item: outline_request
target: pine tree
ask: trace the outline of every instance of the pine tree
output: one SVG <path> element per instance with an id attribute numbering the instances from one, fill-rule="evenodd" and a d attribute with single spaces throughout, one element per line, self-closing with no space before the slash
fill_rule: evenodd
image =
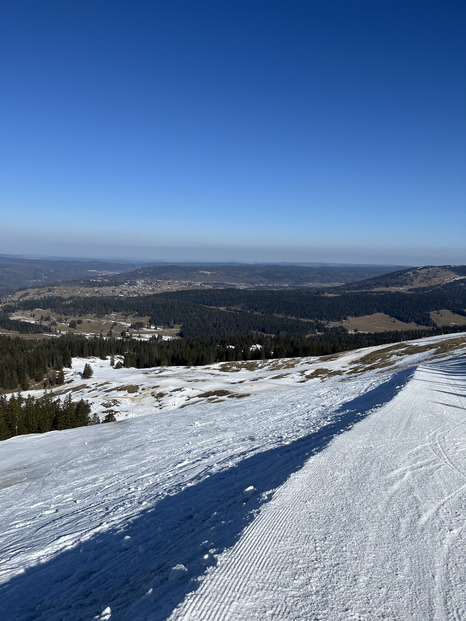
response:
<path id="1" fill-rule="evenodd" d="M 91 366 L 87 363 L 86 363 L 83 370 L 82 377 L 85 379 L 89 379 L 93 374 L 93 370 Z"/>

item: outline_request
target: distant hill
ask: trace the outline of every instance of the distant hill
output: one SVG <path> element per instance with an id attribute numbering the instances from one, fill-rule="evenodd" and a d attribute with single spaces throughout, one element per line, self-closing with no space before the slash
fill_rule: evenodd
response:
<path id="1" fill-rule="evenodd" d="M 331 286 L 339 285 L 373 277 L 393 271 L 394 266 L 366 266 L 354 265 L 338 266 L 326 265 L 316 266 L 263 264 L 259 265 L 243 264 L 221 264 L 187 265 L 176 264 L 174 265 L 159 265 L 140 268 L 136 270 L 108 278 L 109 282 L 114 285 L 142 280 L 154 283 L 164 281 L 192 287 L 233 288 L 251 288 L 255 289 L 268 288 L 297 288 Z"/>
<path id="2" fill-rule="evenodd" d="M 325 288 L 336 293 L 379 290 L 384 291 L 410 292 L 424 290 L 444 289 L 451 292 L 464 289 L 466 281 L 466 266 L 427 266 L 398 269 L 394 266 L 348 265 L 238 264 L 207 263 L 203 264 L 168 264 L 146 265 L 96 260 L 48 258 L 28 258 L 0 255 L 0 296 L 25 288 L 67 283 L 87 287 L 128 285 L 139 290 L 142 283 L 159 286 L 169 282 L 171 289 L 235 288 L 256 289 L 286 289 Z"/>
<path id="3" fill-rule="evenodd" d="M 104 274 L 85 281 L 18 291 L 3 306 L 3 329 L 23 333 L 45 329 L 67 331 L 72 330 L 89 334 L 127 335 L 127 325 L 138 335 L 143 328 L 150 326 L 147 339 L 153 326 L 163 328 L 165 336 L 191 338 L 231 337 L 257 334 L 304 338 L 325 335 L 328 330 L 338 330 L 337 340 L 356 334 L 405 331 L 405 338 L 415 338 L 413 331 L 455 330 L 466 324 L 466 268 L 462 266 L 429 267 L 405 269 L 337 287 L 323 285 L 323 280 L 354 277 L 370 270 L 359 266 L 340 267 L 215 265 L 152 266 L 113 276 Z M 109 284 L 118 281 L 124 284 L 120 286 Z M 319 278 L 320 284 L 309 284 Z"/>
<path id="4" fill-rule="evenodd" d="M 422 290 L 446 289 L 452 291 L 458 288 L 463 289 L 466 285 L 466 266 L 457 266 L 447 265 L 445 266 L 429 266 L 410 268 L 372 277 L 358 282 L 349 283 L 339 288 L 339 291 L 365 291 L 376 290 L 412 292 Z"/>
<path id="5" fill-rule="evenodd" d="M 141 288 L 162 289 L 167 286 L 171 289 L 223 288 L 272 289 L 288 288 L 293 289 L 313 287 L 331 287 L 375 277 L 393 271 L 398 266 L 344 265 L 244 264 L 192 263 L 146 265 L 139 263 L 119 263 L 104 261 L 77 259 L 29 258 L 5 256 L 0 256 L 0 296 L 22 289 L 58 285 L 64 285 L 84 287 L 118 287 L 123 285 L 139 293 Z"/>
<path id="6" fill-rule="evenodd" d="M 142 263 L 121 263 L 99 260 L 44 258 L 29 258 L 14 256 L 0 255 L 0 296 L 28 286 L 39 286 L 50 283 L 61 282 L 83 278 L 94 278 L 99 276 L 123 272 L 134 269 L 135 265 L 139 267 Z"/>

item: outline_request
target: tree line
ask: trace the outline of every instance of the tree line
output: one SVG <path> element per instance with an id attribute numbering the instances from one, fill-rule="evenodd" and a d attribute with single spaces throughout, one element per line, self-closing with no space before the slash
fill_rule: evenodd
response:
<path id="1" fill-rule="evenodd" d="M 414 339 L 442 333 L 459 331 L 460 328 L 422 330 L 392 331 L 377 333 L 350 333 L 340 326 L 309 337 L 282 334 L 270 335 L 258 332 L 242 335 L 179 338 L 171 340 L 153 339 L 146 341 L 97 337 L 89 338 L 71 335 L 45 340 L 24 340 L 0 335 L 0 390 L 9 391 L 26 390 L 39 384 L 45 388 L 64 382 L 63 367 L 71 368 L 73 358 L 98 357 L 102 359 L 118 356 L 126 367 L 144 368 L 162 366 L 195 366 L 219 362 L 256 360 L 288 357 L 319 356 L 357 348 Z"/>
<path id="2" fill-rule="evenodd" d="M 84 400 L 73 402 L 69 394 L 63 402 L 59 399 L 53 399 L 47 394 L 41 398 L 35 398 L 31 396 L 25 398 L 18 394 L 10 397 L 0 396 L 0 441 L 19 435 L 34 433 L 42 433 L 54 430 L 61 430 L 89 425 L 100 422 L 97 416 L 90 417 L 90 405 Z"/>
<path id="3" fill-rule="evenodd" d="M 154 342 L 139 342 L 132 340 L 128 342 L 128 349 L 123 358 L 125 367 L 147 368 L 161 366 L 196 366 L 221 362 L 259 360 L 327 355 L 353 349 L 420 338 L 427 335 L 425 330 L 391 331 L 379 333 L 349 333 L 343 328 L 333 328 L 324 333 L 307 338 L 298 336 L 257 334 L 245 336 L 215 337 L 206 338 L 200 337 Z M 443 331 L 436 329 L 428 332 L 429 335 L 438 334 Z"/>
<path id="4" fill-rule="evenodd" d="M 32 310 L 41 305 L 65 316 L 93 314 L 99 317 L 115 312 L 148 318 L 153 325 L 181 325 L 180 337 L 203 337 L 240 335 L 256 332 L 277 335 L 281 334 L 303 336 L 325 331 L 324 322 L 345 320 L 350 316 L 357 317 L 382 312 L 394 318 L 407 323 L 413 322 L 421 326 L 434 327 L 430 312 L 447 309 L 466 318 L 466 287 L 453 286 L 412 293 L 370 291 L 333 293 L 304 290 L 279 291 L 269 290 L 211 289 L 170 292 L 126 298 L 119 298 L 112 296 L 90 298 L 78 297 L 69 300 L 57 296 L 36 300 L 24 300 L 4 309 L 5 313 L 20 309 Z"/>
<path id="5" fill-rule="evenodd" d="M 48 328 L 39 324 L 17 320 L 8 318 L 8 315 L 0 315 L 0 328 L 7 330 L 14 331 L 18 332 L 22 334 L 38 334 L 43 333 L 50 330 Z"/>
<path id="6" fill-rule="evenodd" d="M 47 378 L 48 385 L 62 382 L 64 378 L 60 372 L 66 367 L 71 368 L 72 355 L 70 349 L 59 343 L 59 339 L 26 340 L 19 337 L 0 336 L 0 389 L 7 390 L 27 390 L 32 382 L 40 382 Z"/>

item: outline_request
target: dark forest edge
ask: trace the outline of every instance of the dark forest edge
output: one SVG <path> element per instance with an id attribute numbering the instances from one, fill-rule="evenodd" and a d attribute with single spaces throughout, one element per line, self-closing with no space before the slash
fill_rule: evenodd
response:
<path id="1" fill-rule="evenodd" d="M 259 333 L 218 337 L 195 337 L 182 339 L 141 341 L 134 339 L 122 339 L 95 337 L 67 336 L 52 339 L 26 340 L 19 337 L 0 336 L 0 391 L 11 392 L 33 388 L 49 388 L 64 381 L 63 368 L 71 368 L 73 358 L 98 357 L 102 359 L 117 355 L 121 366 L 143 368 L 166 366 L 197 366 L 222 362 L 275 359 L 327 355 L 349 350 L 416 339 L 446 333 L 462 332 L 462 327 L 450 327 L 419 330 L 395 331 L 376 333 L 350 333 L 342 328 L 334 328 L 308 338 L 294 335 L 267 335 Z"/>
<path id="2" fill-rule="evenodd" d="M 30 396 L 25 398 L 19 394 L 8 398 L 0 396 L 0 441 L 8 439 L 15 436 L 34 433 L 43 433 L 55 430 L 61 430 L 101 423 L 97 416 L 91 417 L 90 413 L 91 409 L 89 404 L 83 400 L 73 402 L 70 394 L 62 401 L 58 399 L 54 399 L 48 394 L 38 398 Z"/>

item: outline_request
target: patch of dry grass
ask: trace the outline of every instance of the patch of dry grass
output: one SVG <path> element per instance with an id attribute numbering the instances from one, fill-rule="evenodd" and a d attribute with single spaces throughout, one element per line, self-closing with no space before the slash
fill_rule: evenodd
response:
<path id="1" fill-rule="evenodd" d="M 158 403 L 162 403 L 161 402 L 166 395 L 162 392 L 152 392 L 151 395 Z"/>
<path id="2" fill-rule="evenodd" d="M 326 368 L 320 368 L 314 369 L 311 373 L 305 372 L 304 375 L 307 379 L 314 379 L 319 378 L 323 379 L 335 376 L 340 376 L 343 372 L 340 370 L 333 370 Z"/>
<path id="3" fill-rule="evenodd" d="M 329 322 L 329 327 L 337 327 L 341 326 L 350 331 L 354 331 L 374 333 L 396 330 L 423 329 L 428 330 L 428 326 L 420 326 L 414 322 L 407 323 L 391 317 L 383 313 L 375 313 L 375 314 L 358 317 L 349 317 L 345 320 L 337 322 Z"/>
<path id="4" fill-rule="evenodd" d="M 228 391 L 224 389 L 216 389 L 218 390 L 214 390 L 198 394 L 196 398 L 202 398 L 221 397 L 225 397 L 229 395 L 229 391 Z"/>
<path id="5" fill-rule="evenodd" d="M 457 338 L 443 341 L 437 345 L 437 354 L 441 356 L 449 354 L 461 347 L 466 348 L 466 337 L 459 337 Z"/>
<path id="6" fill-rule="evenodd" d="M 466 317 L 452 312 L 449 310 L 444 309 L 437 311 L 430 311 L 430 317 L 438 327 L 451 326 L 459 326 L 466 325 Z"/>
<path id="7" fill-rule="evenodd" d="M 87 387 L 89 386 L 85 384 L 81 384 L 70 388 L 61 388 L 63 389 L 54 390 L 53 392 L 58 395 L 77 392 L 81 390 L 89 388 Z"/>
<path id="8" fill-rule="evenodd" d="M 106 393 L 118 391 L 118 392 L 123 391 L 125 391 L 131 394 L 133 394 L 139 391 L 139 386 L 135 385 L 122 385 L 124 386 L 120 386 L 107 389 L 104 392 Z"/>
<path id="9" fill-rule="evenodd" d="M 293 369 L 301 362 L 301 358 L 286 358 L 282 359 L 268 360 L 268 369 L 272 371 L 279 370 L 284 370 Z"/>
<path id="10" fill-rule="evenodd" d="M 118 405 L 118 401 L 116 400 L 111 400 L 103 402 L 102 401 L 102 406 L 106 408 L 112 408 Z"/>
<path id="11" fill-rule="evenodd" d="M 264 366 L 265 361 L 257 361 L 245 361 L 229 362 L 223 363 L 218 366 L 218 370 L 225 373 L 234 372 L 239 372 L 243 370 L 254 371 L 258 370 Z"/>
<path id="12" fill-rule="evenodd" d="M 187 402 L 178 407 L 182 408 L 187 407 L 192 404 L 197 403 L 201 400 L 207 401 L 211 403 L 218 403 L 222 402 L 227 399 L 231 398 L 238 399 L 244 398 L 250 396 L 250 393 L 239 393 L 231 392 L 227 390 L 223 389 L 218 389 L 209 391 L 188 397 Z"/>
<path id="13" fill-rule="evenodd" d="M 362 373 L 371 370 L 377 370 L 386 368 L 395 365 L 397 357 L 414 356 L 428 351 L 432 352 L 434 358 L 441 357 L 448 355 L 466 345 L 466 341 L 464 337 L 459 337 L 451 339 L 445 340 L 437 344 L 420 342 L 407 344 L 401 343 L 390 346 L 383 349 L 371 352 L 358 360 L 352 363 L 353 367 L 347 373 Z"/>

